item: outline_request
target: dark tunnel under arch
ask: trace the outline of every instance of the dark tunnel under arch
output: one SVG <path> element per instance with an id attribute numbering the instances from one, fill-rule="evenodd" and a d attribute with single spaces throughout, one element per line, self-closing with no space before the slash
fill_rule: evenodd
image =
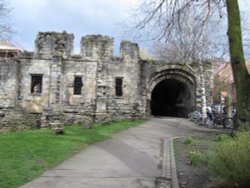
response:
<path id="1" fill-rule="evenodd" d="M 161 116 L 180 117 L 186 117 L 188 112 L 190 111 L 190 103 L 191 97 L 190 90 L 187 86 L 186 84 L 181 81 L 176 79 L 170 78 L 171 79 L 167 79 L 163 80 L 155 86 L 152 92 L 151 97 L 150 108 L 151 106 L 151 114 L 155 116 Z"/>

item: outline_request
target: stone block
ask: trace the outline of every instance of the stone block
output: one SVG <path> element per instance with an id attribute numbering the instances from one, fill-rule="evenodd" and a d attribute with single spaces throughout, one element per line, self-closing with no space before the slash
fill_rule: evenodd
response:
<path id="1" fill-rule="evenodd" d="M 62 123 L 60 122 L 51 122 L 50 125 L 51 129 L 52 129 L 54 134 L 63 134 L 64 132 L 64 128 Z"/>

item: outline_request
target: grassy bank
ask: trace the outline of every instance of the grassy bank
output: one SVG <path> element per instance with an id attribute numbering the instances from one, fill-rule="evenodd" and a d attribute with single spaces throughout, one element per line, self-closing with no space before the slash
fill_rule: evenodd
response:
<path id="1" fill-rule="evenodd" d="M 211 154 L 211 152 L 215 146 L 217 142 L 216 141 L 216 135 L 206 135 L 202 136 L 196 136 L 184 138 L 179 138 L 174 140 L 174 144 L 176 159 L 176 163 L 178 176 L 180 187 L 192 188 L 195 187 L 206 187 L 206 184 L 210 183 L 209 175 L 208 170 L 207 163 L 208 165 L 208 159 Z"/>
<path id="2" fill-rule="evenodd" d="M 200 187 L 222 187 L 229 188 L 234 187 L 241 188 L 250 187 L 250 130 L 245 132 L 237 132 L 233 138 L 226 134 L 197 136 L 185 138 L 181 138 L 174 140 L 175 150 L 179 181 L 181 186 L 185 186 L 186 188 Z"/>
<path id="3" fill-rule="evenodd" d="M 209 167 L 211 171 L 216 182 L 217 182 L 224 187 L 231 188 L 229 187 L 245 188 L 250 187 L 250 131 L 246 131 L 242 132 L 237 132 L 233 138 L 229 137 L 226 137 L 217 145 L 213 155 L 209 158 Z"/>
<path id="4" fill-rule="evenodd" d="M 73 154 L 77 152 L 87 145 L 95 142 L 104 140 L 111 137 L 116 132 L 135 126 L 144 122 L 146 120 L 136 120 L 134 121 L 128 120 L 123 121 L 104 126 L 100 124 L 95 124 L 93 129 L 84 129 L 83 126 L 77 125 L 65 126 L 65 133 L 62 135 L 54 135 L 50 129 L 32 130 L 12 133 L 0 134 L 0 188 L 14 188 L 32 180 L 42 174 L 47 169 L 59 164 Z"/>

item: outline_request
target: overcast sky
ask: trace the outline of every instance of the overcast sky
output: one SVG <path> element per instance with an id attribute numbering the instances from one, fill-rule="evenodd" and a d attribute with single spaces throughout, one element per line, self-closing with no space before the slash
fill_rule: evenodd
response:
<path id="1" fill-rule="evenodd" d="M 140 0 L 8 0 L 9 6 L 12 7 L 12 15 L 11 15 L 13 26 L 17 33 L 14 38 L 15 43 L 16 43 L 26 50 L 33 51 L 34 49 L 34 43 L 36 36 L 39 31 L 45 32 L 46 31 L 55 31 L 59 32 L 66 31 L 75 35 L 75 53 L 79 53 L 80 43 L 80 37 L 90 34 L 100 34 L 114 37 L 115 41 L 115 55 L 119 54 L 119 46 L 121 40 L 133 40 L 132 36 L 124 35 L 126 29 L 121 25 L 132 13 L 132 8 L 139 4 Z M 239 0 L 242 11 L 246 12 L 247 17 L 249 17 L 250 1 L 248 0 Z M 140 43 L 140 41 L 135 41 L 133 42 L 138 42 L 140 46 L 146 45 Z"/>
<path id="2" fill-rule="evenodd" d="M 75 53 L 79 53 L 80 41 L 81 37 L 90 34 L 100 34 L 114 37 L 115 41 L 115 53 L 118 53 L 121 40 L 132 40 L 123 34 L 125 30 L 122 24 L 131 14 L 132 7 L 136 6 L 139 0 L 8 0 L 9 6 L 13 8 L 12 13 L 12 21 L 14 29 L 18 32 L 14 38 L 15 42 L 25 49 L 33 51 L 34 47 L 34 43 L 36 36 L 39 31 L 45 32 L 46 31 L 55 31 L 59 32 L 66 31 L 75 35 Z"/>

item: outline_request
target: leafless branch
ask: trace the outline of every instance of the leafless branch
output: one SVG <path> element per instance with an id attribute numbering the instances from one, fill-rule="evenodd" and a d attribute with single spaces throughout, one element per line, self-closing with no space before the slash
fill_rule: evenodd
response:
<path id="1" fill-rule="evenodd" d="M 10 19 L 9 21 L 11 10 L 10 6 L 9 8 L 7 2 L 3 0 L 0 0 L 0 39 L 5 39 L 10 37 L 14 32 L 12 28 L 12 25 L 10 23 Z"/>
<path id="2" fill-rule="evenodd" d="M 207 57 L 207 52 L 213 50 L 214 42 L 211 38 L 214 33 L 209 33 L 209 28 L 215 16 L 217 16 L 217 20 L 222 16 L 225 11 L 223 9 L 225 6 L 225 0 L 144 0 L 137 10 L 137 15 L 134 17 L 136 21 L 135 27 L 138 32 L 140 37 L 150 36 L 150 40 L 155 40 L 162 41 L 159 43 L 169 47 L 167 47 L 168 53 L 172 53 L 177 57 L 191 61 L 195 59 Z M 178 52 L 170 52 L 171 50 L 179 52 L 176 54 Z M 187 50 L 183 50 L 184 47 Z"/>

